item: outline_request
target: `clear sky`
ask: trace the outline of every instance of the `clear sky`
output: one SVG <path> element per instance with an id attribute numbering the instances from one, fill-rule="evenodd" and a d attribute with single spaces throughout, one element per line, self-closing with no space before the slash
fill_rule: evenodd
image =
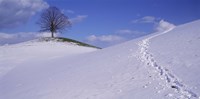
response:
<path id="1" fill-rule="evenodd" d="M 162 31 L 164 29 L 177 25 L 183 24 L 192 21 L 200 19 L 200 0 L 0 0 L 0 32 L 5 34 L 26 33 L 31 33 L 39 31 L 39 26 L 35 24 L 39 17 L 41 11 L 49 6 L 54 6 L 58 7 L 61 11 L 69 17 L 73 24 L 71 28 L 67 31 L 63 32 L 62 36 L 74 39 L 96 45 L 102 47 L 106 47 L 126 41 L 151 33 L 156 32 Z"/>

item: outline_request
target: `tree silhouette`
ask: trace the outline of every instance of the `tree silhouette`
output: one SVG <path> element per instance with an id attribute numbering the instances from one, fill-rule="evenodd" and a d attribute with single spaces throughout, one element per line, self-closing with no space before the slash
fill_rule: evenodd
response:
<path id="1" fill-rule="evenodd" d="M 51 33 L 51 37 L 54 38 L 54 33 L 57 33 L 58 31 L 61 32 L 67 28 L 71 27 L 71 23 L 66 15 L 65 15 L 56 7 L 49 7 L 49 8 L 43 11 L 39 20 L 38 23 L 40 25 L 41 29 L 40 31 L 50 31 Z"/>

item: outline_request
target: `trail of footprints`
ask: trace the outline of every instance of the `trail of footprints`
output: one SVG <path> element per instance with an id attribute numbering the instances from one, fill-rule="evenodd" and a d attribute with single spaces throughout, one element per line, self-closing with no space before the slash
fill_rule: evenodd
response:
<path id="1" fill-rule="evenodd" d="M 182 98 L 187 99 L 196 98 L 200 99 L 195 93 L 188 89 L 186 87 L 178 78 L 167 69 L 162 66 L 159 65 L 155 60 L 152 54 L 148 51 L 149 45 L 149 41 L 153 38 L 158 36 L 161 35 L 160 33 L 159 35 L 155 35 L 143 40 L 138 44 L 140 47 L 140 51 L 141 57 L 140 55 L 140 60 L 146 64 L 147 65 L 152 67 L 156 69 L 156 70 L 159 74 L 160 78 L 164 78 L 162 79 L 166 81 L 167 86 L 169 86 L 174 89 L 180 93 Z"/>

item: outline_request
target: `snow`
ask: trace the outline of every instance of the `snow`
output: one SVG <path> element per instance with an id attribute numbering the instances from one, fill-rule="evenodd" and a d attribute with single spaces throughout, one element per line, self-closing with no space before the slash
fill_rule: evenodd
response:
<path id="1" fill-rule="evenodd" d="M 153 34 L 111 47 L 100 50 L 92 48 L 77 46 L 69 43 L 47 42 L 29 42 L 11 45 L 0 46 L 0 99 L 77 99 L 200 99 L 200 75 L 199 77 L 200 69 L 200 46 L 200 28 L 198 27 L 200 24 L 200 20 L 175 27 L 163 32 Z"/>
<path id="2" fill-rule="evenodd" d="M 151 43 L 150 49 L 153 54 L 155 54 L 155 58 L 159 63 L 160 65 L 164 66 L 169 69 L 169 71 L 173 73 L 177 78 L 182 85 L 184 85 L 182 90 L 186 90 L 193 93 L 190 95 L 200 95 L 200 79 L 199 81 L 200 75 L 199 76 L 200 70 L 199 68 L 200 64 L 200 45 L 200 34 L 199 21 L 195 22 L 194 22 L 185 25 L 180 26 L 176 28 L 172 31 L 158 37 L 152 40 Z"/>
<path id="3" fill-rule="evenodd" d="M 49 42 L 45 42 L 37 40 L 33 40 L 26 42 L 17 44 L 0 46 L 0 77 L 4 75 L 6 73 L 20 64 L 25 62 L 32 61 L 30 62 L 37 61 L 35 62 L 40 61 L 51 60 L 62 57 L 70 57 L 75 56 L 75 55 L 89 52 L 96 51 L 97 49 L 86 47 L 82 47 L 69 43 L 55 42 L 53 41 Z"/>

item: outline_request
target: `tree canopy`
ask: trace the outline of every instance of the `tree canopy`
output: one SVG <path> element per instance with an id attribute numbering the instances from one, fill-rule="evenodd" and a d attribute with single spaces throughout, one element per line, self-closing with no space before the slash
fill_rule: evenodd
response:
<path id="1" fill-rule="evenodd" d="M 41 29 L 40 31 L 49 31 L 51 32 L 51 36 L 52 38 L 54 37 L 54 33 L 60 32 L 70 27 L 71 27 L 71 22 L 70 22 L 68 17 L 61 12 L 57 7 L 49 7 L 49 8 L 43 11 L 39 20 L 38 23 L 39 24 Z"/>

